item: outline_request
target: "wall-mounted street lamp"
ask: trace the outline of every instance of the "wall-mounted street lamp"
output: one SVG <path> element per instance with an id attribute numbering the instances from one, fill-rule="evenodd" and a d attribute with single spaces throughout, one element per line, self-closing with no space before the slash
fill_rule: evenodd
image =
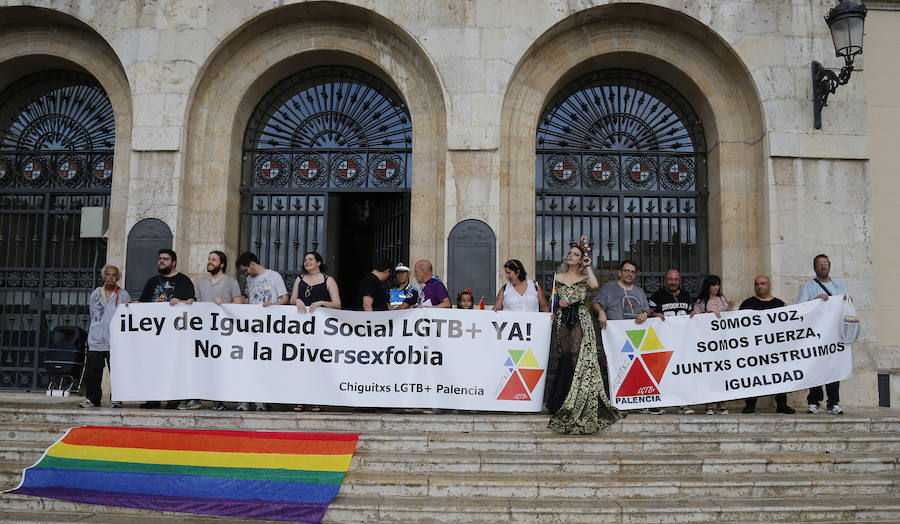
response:
<path id="1" fill-rule="evenodd" d="M 825 20 L 830 29 L 837 57 L 844 56 L 845 64 L 838 75 L 827 69 L 817 61 L 812 62 L 814 114 L 814 128 L 821 129 L 821 109 L 827 105 L 828 95 L 835 93 L 838 86 L 847 84 L 853 70 L 853 57 L 863 52 L 862 46 L 864 23 L 867 11 L 864 3 L 856 4 L 848 0 L 840 0 L 839 4 L 830 10 Z"/>

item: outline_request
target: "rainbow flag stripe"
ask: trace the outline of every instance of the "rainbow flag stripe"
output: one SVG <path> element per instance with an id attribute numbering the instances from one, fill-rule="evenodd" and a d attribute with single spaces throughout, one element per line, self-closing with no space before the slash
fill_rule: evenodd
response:
<path id="1" fill-rule="evenodd" d="M 87 426 L 71 429 L 47 450 L 39 462 L 26 470 L 19 486 L 9 492 L 86 503 L 211 515 L 307 522 L 320 522 L 333 498 L 337 495 L 357 444 L 359 434 L 303 433 L 108 427 Z"/>

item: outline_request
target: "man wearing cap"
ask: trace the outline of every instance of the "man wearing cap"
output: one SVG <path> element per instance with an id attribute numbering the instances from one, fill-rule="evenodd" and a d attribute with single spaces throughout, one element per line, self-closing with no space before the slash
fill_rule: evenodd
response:
<path id="1" fill-rule="evenodd" d="M 410 281 L 409 277 L 411 268 L 401 263 L 394 270 L 397 283 L 397 287 L 390 289 L 390 310 L 397 310 L 407 309 L 415 306 L 418 302 L 419 291 Z"/>

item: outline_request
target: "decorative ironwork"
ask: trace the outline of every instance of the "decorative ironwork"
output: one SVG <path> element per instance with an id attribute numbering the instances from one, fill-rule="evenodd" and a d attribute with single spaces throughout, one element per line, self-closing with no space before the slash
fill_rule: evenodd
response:
<path id="1" fill-rule="evenodd" d="M 326 253 L 329 194 L 340 192 L 388 192 L 402 194 L 375 202 L 373 212 L 388 221 L 377 227 L 374 237 L 374 256 L 388 254 L 395 260 L 405 260 L 408 252 L 409 219 L 408 215 L 409 167 L 412 150 L 412 130 L 408 110 L 400 98 L 386 83 L 363 71 L 347 67 L 325 66 L 302 71 L 283 80 L 263 97 L 250 119 L 245 134 L 242 185 L 242 247 L 256 252 L 264 264 L 281 272 L 289 286 L 301 271 L 303 254 L 310 249 Z"/>
<path id="2" fill-rule="evenodd" d="M 619 261 L 632 258 L 641 266 L 642 284 L 649 293 L 661 286 L 665 270 L 672 267 L 681 269 L 685 288 L 693 293 L 707 267 L 705 206 L 706 198 L 706 145 L 700 120 L 685 99 L 667 84 L 642 72 L 618 69 L 595 72 L 578 79 L 561 90 L 545 108 L 536 135 L 536 197 L 537 271 L 546 289 L 552 285 L 552 274 L 572 242 L 584 235 L 595 243 L 595 268 L 600 268 L 601 280 L 615 277 Z"/>
<path id="3" fill-rule="evenodd" d="M 74 325 L 87 329 L 89 325 L 89 294 L 101 282 L 100 269 L 106 258 L 105 240 L 79 238 L 81 209 L 85 206 L 108 207 L 112 177 L 115 129 L 112 107 L 104 91 L 91 76 L 72 71 L 48 71 L 23 78 L 0 93 L 0 185 L 4 188 L 0 200 L 0 389 L 36 389 L 45 387 L 48 379 L 42 366 L 51 328 L 60 325 Z"/>

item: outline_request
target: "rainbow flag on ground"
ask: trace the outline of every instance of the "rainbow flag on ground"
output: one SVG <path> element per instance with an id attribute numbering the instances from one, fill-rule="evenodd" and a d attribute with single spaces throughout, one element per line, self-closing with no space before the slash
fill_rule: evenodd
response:
<path id="1" fill-rule="evenodd" d="M 357 444 L 359 434 L 304 433 L 109 427 L 86 426 L 72 429 L 47 450 L 39 462 L 26 470 L 21 485 L 9 492 L 87 503 L 199 514 L 309 522 L 320 522 L 333 498 L 337 495 Z"/>

